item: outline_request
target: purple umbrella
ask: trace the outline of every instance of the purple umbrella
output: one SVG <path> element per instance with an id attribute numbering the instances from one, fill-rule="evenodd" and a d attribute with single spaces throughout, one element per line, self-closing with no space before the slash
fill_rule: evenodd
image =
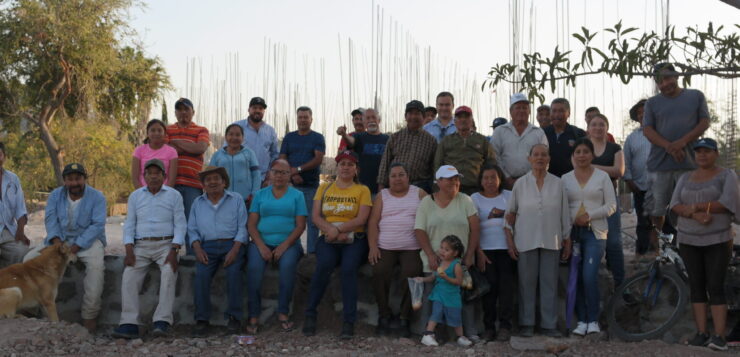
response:
<path id="1" fill-rule="evenodd" d="M 572 318 L 574 313 L 577 291 L 577 287 L 581 257 L 580 256 L 580 243 L 573 243 L 572 252 L 570 262 L 569 277 L 567 286 L 566 307 L 566 329 L 570 330 L 572 326 Z"/>

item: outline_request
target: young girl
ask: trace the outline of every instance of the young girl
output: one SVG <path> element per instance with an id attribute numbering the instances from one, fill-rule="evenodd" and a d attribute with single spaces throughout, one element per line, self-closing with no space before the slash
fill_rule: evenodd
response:
<path id="1" fill-rule="evenodd" d="M 166 126 L 161 120 L 153 119 L 148 122 L 146 128 L 147 137 L 143 145 L 138 146 L 134 151 L 132 160 L 131 173 L 132 182 L 137 189 L 146 185 L 143 175 L 145 163 L 152 159 L 159 159 L 164 163 L 167 180 L 166 184 L 171 187 L 175 186 L 175 181 L 177 174 L 177 165 L 178 155 L 176 150 L 171 146 L 165 144 L 166 130 Z"/>
<path id="2" fill-rule="evenodd" d="M 427 346 L 438 346 L 433 332 L 437 324 L 444 322 L 449 326 L 453 327 L 458 337 L 457 342 L 459 346 L 469 346 L 473 343 L 463 335 L 462 318 L 462 301 L 460 288 L 463 278 L 463 274 L 460 259 L 464 252 L 464 247 L 459 238 L 453 235 L 448 235 L 440 242 L 440 249 L 438 253 L 442 260 L 437 271 L 428 277 L 415 278 L 419 281 L 435 283 L 429 298 L 432 303 L 432 312 L 423 337 L 421 343 Z"/>
<path id="3" fill-rule="evenodd" d="M 255 153 L 249 148 L 242 145 L 244 136 L 243 128 L 236 124 L 231 124 L 226 129 L 225 134 L 226 146 L 214 153 L 209 165 L 223 167 L 226 169 L 230 179 L 229 191 L 239 193 L 247 203 L 248 208 L 251 201 L 252 194 L 259 190 L 261 183 L 259 165 Z"/>

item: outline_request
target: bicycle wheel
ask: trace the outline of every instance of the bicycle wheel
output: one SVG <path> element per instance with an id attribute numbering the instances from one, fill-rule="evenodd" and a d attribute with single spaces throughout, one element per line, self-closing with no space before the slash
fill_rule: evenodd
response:
<path id="1" fill-rule="evenodd" d="M 661 269 L 651 281 L 649 271 L 642 272 L 630 278 L 617 288 L 606 309 L 609 332 L 626 341 L 638 341 L 659 338 L 672 327 L 684 313 L 689 295 L 687 284 L 671 269 Z"/>

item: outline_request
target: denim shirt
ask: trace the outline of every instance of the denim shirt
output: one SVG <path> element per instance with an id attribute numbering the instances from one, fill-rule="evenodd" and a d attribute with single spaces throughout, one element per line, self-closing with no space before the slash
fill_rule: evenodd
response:
<path id="1" fill-rule="evenodd" d="M 106 200 L 103 194 L 90 186 L 86 185 L 78 207 L 74 215 L 74 221 L 70 222 L 68 214 L 69 203 L 68 198 L 68 190 L 63 186 L 52 191 L 47 201 L 45 212 L 45 225 L 47 233 L 44 243 L 50 245 L 51 239 L 57 237 L 64 241 L 78 246 L 83 250 L 88 249 L 96 240 L 100 240 L 102 244 L 106 245 L 105 227 L 107 211 Z"/>
<path id="2" fill-rule="evenodd" d="M 266 175 L 271 163 L 278 158 L 279 154 L 278 142 L 277 135 L 273 127 L 263 121 L 261 125 L 257 131 L 249 124 L 248 119 L 243 119 L 234 123 L 244 128 L 244 136 L 243 145 L 253 150 L 259 162 L 261 177 L 261 181 L 264 181 Z"/>
<path id="3" fill-rule="evenodd" d="M 2 186 L 0 186 L 0 190 L 2 190 L 2 196 L 0 199 L 0 234 L 5 228 L 9 231 L 11 235 L 15 236 L 17 229 L 17 220 L 27 215 L 23 191 L 18 177 L 13 173 L 7 170 L 3 169 L 2 182 Z"/>
<path id="4" fill-rule="evenodd" d="M 196 241 L 205 241 L 231 238 L 244 244 L 247 244 L 247 232 L 246 228 L 247 220 L 247 212 L 245 202 L 238 193 L 225 191 L 223 196 L 215 206 L 212 203 L 208 198 L 206 193 L 198 197 L 193 201 L 188 222 L 188 233 L 191 245 Z"/>

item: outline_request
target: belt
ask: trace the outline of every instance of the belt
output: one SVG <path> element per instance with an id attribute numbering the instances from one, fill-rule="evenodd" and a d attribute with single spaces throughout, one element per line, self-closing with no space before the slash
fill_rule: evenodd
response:
<path id="1" fill-rule="evenodd" d="M 137 241 L 160 241 L 173 239 L 173 236 L 163 236 L 161 237 L 145 237 L 137 239 Z"/>
<path id="2" fill-rule="evenodd" d="M 219 238 L 215 239 L 208 240 L 210 241 L 217 241 L 219 242 L 232 241 L 235 239 L 233 238 Z"/>

